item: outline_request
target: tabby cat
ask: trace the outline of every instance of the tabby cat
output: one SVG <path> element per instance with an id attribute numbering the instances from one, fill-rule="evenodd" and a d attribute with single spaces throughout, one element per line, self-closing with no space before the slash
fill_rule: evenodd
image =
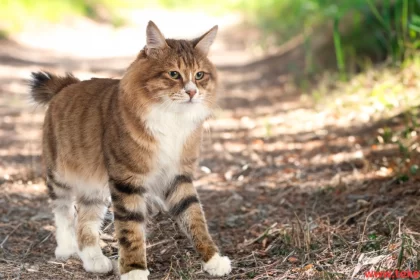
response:
<path id="1" fill-rule="evenodd" d="M 78 254 L 86 271 L 100 273 L 112 271 L 112 263 L 102 252 L 99 243 L 99 231 L 111 199 L 113 207 L 116 235 L 119 245 L 119 255 L 118 266 L 122 279 L 147 279 L 149 272 L 147 268 L 145 238 L 145 222 L 150 204 L 159 204 L 175 218 L 180 227 L 188 235 L 203 261 L 203 269 L 211 275 L 220 276 L 228 274 L 231 270 L 230 258 L 221 255 L 208 231 L 205 217 L 192 178 L 199 151 L 202 134 L 202 124 L 210 115 L 215 105 L 217 78 L 216 69 L 207 56 L 210 47 L 215 39 L 218 27 L 214 27 L 200 37 L 193 40 L 182 40 L 166 39 L 151 20 L 146 29 L 146 45 L 127 69 L 121 79 L 95 79 L 81 81 L 70 74 L 61 77 L 45 72 L 32 73 L 31 94 L 34 100 L 41 104 L 48 104 L 43 129 L 43 156 L 47 171 L 46 180 L 50 196 L 53 201 L 53 210 L 55 218 L 57 247 L 54 253 L 58 259 L 66 259 L 74 254 Z"/>

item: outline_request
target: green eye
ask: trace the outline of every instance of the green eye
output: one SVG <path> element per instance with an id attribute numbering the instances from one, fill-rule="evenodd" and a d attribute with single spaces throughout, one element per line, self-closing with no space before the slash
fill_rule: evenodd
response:
<path id="1" fill-rule="evenodd" d="M 169 71 L 169 74 L 171 78 L 175 79 L 179 79 L 181 77 L 179 72 L 175 71 Z"/>
<path id="2" fill-rule="evenodd" d="M 204 72 L 200 71 L 202 72 L 197 72 L 195 76 L 196 81 L 197 80 L 201 80 L 204 76 Z"/>

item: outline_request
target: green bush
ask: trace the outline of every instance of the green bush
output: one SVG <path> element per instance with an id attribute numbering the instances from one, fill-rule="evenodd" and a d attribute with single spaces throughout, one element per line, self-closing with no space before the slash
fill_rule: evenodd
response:
<path id="1" fill-rule="evenodd" d="M 253 0 L 242 0 L 238 5 L 249 17 L 251 21 L 270 33 L 276 35 L 280 43 L 284 42 L 299 34 L 305 33 L 306 30 L 317 30 L 313 36 L 331 36 L 336 53 L 337 67 L 344 75 L 348 66 L 347 59 L 359 59 L 364 56 L 376 59 L 392 58 L 394 63 L 399 63 L 416 52 L 420 45 L 419 35 L 420 29 L 420 0 L 384 0 L 380 1 L 370 0 L 284 0 L 280 1 L 272 0 L 261 1 Z M 326 33 L 319 32 L 326 29 Z M 332 29 L 332 34 L 327 33 Z"/>
<path id="2" fill-rule="evenodd" d="M 29 0 L 2 0 L 0 11 L 1 27 L 9 31 L 19 30 L 25 22 L 29 22 L 35 19 L 43 19 L 54 22 L 60 20 L 63 16 L 71 14 L 86 14 L 87 4 L 81 0 L 61 0 L 57 1 L 39 0 L 35 1 Z"/>
<path id="3" fill-rule="evenodd" d="M 25 25 L 35 21 L 59 22 L 65 17 L 71 15 L 77 15 L 86 16 L 92 18 L 96 18 L 98 8 L 105 8 L 109 13 L 111 23 L 115 23 L 116 26 L 121 25 L 121 19 L 118 18 L 117 11 L 120 8 L 135 8 L 147 6 L 142 1 L 122 0 L 35 0 L 1 0 L 0 13 L 0 29 L 7 33 L 18 31 L 25 27 Z"/>

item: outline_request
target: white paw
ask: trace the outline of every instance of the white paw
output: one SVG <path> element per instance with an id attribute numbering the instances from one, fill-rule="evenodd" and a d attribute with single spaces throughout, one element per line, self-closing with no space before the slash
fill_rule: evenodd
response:
<path id="1" fill-rule="evenodd" d="M 99 273 L 106 273 L 112 270 L 113 269 L 112 262 L 112 261 L 105 256 L 102 255 L 88 261 L 83 261 L 83 265 L 86 271 L 90 272 Z"/>
<path id="2" fill-rule="evenodd" d="M 146 280 L 148 279 L 148 275 L 150 274 L 148 270 L 133 270 L 129 272 L 122 275 L 121 276 L 121 280 Z"/>
<path id="3" fill-rule="evenodd" d="M 99 246 L 97 247 L 92 247 L 86 248 L 82 251 L 78 253 L 83 263 L 83 266 L 86 271 L 96 273 L 106 273 L 112 270 L 113 269 L 112 262 L 112 261 L 102 254 L 102 252 Z"/>
<path id="4" fill-rule="evenodd" d="M 204 263 L 204 265 L 203 269 L 211 275 L 214 276 L 223 276 L 229 274 L 231 271 L 231 263 L 230 259 L 227 256 L 221 257 L 217 252 L 208 262 Z"/>
<path id="5" fill-rule="evenodd" d="M 55 255 L 56 259 L 61 260 L 66 260 L 73 255 L 77 253 L 77 248 L 71 244 L 70 245 L 58 246 L 56 247 L 55 251 Z"/>

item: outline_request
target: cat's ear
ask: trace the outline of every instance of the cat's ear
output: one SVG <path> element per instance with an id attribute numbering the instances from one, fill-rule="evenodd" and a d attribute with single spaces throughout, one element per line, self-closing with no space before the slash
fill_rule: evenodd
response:
<path id="1" fill-rule="evenodd" d="M 150 21 L 149 22 L 146 31 L 146 46 L 147 46 L 146 50 L 146 54 L 149 55 L 155 52 L 163 49 L 167 47 L 168 46 L 166 42 L 165 38 L 158 28 L 154 22 Z"/>
<path id="2" fill-rule="evenodd" d="M 197 49 L 203 53 L 203 54 L 207 55 L 211 46 L 212 45 L 217 34 L 218 28 L 218 26 L 216 25 L 203 35 L 193 41 L 196 49 Z"/>

